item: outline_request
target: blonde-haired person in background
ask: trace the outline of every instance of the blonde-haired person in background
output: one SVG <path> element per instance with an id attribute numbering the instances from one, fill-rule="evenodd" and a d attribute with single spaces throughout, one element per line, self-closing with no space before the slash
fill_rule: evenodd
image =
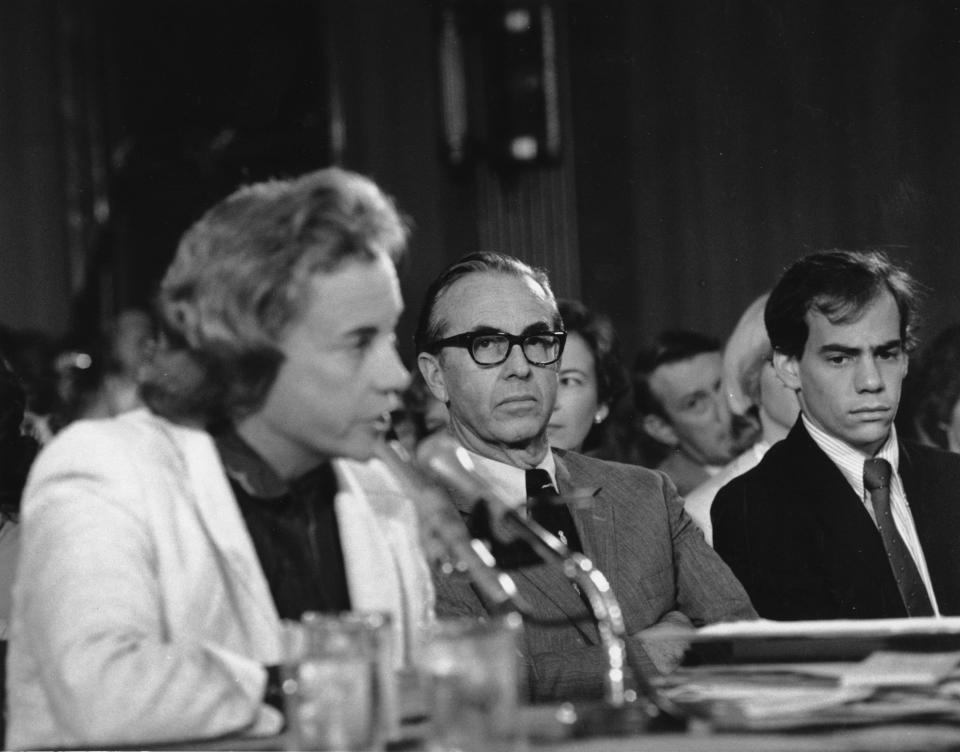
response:
<path id="1" fill-rule="evenodd" d="M 784 438 L 796 420 L 800 409 L 796 394 L 779 379 L 772 365 L 773 350 L 763 320 L 764 310 L 769 293 L 765 293 L 752 302 L 741 316 L 725 345 L 723 355 L 723 376 L 726 396 L 732 413 L 736 415 L 755 414 L 761 429 L 760 436 L 755 443 L 697 488 L 685 496 L 685 509 L 703 531 L 707 542 L 712 544 L 712 528 L 710 510 L 716 493 L 731 480 L 757 465 L 771 445 Z"/>

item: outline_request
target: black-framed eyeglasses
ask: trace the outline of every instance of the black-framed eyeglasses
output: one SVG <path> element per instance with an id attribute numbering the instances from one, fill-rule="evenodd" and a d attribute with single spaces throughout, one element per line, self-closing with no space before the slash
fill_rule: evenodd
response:
<path id="1" fill-rule="evenodd" d="M 524 356 L 531 365 L 544 366 L 555 363 L 562 355 L 566 338 L 566 331 L 550 331 L 519 335 L 514 335 L 497 331 L 480 331 L 462 333 L 438 340 L 430 344 L 429 349 L 435 351 L 448 346 L 462 347 L 468 350 L 473 360 L 479 365 L 498 365 L 506 361 L 513 347 L 519 345 Z"/>

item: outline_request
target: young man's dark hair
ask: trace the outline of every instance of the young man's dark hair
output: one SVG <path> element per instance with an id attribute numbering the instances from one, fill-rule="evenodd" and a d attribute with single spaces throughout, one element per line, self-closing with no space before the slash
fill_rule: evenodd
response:
<path id="1" fill-rule="evenodd" d="M 765 311 L 765 324 L 774 350 L 800 358 L 808 337 L 807 313 L 812 310 L 820 313 L 833 323 L 844 323 L 854 320 L 885 288 L 893 296 L 900 314 L 900 333 L 903 346 L 909 351 L 915 344 L 919 286 L 905 270 L 892 264 L 885 254 L 879 251 L 861 252 L 830 250 L 803 257 L 789 267 L 769 297 Z"/>

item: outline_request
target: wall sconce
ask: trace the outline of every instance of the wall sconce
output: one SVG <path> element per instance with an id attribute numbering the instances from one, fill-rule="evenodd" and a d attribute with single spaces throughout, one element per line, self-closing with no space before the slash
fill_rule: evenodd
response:
<path id="1" fill-rule="evenodd" d="M 550 3 L 515 0 L 496 2 L 448 2 L 440 7 L 437 45 L 441 101 L 441 123 L 444 152 L 450 164 L 461 167 L 478 152 L 500 167 L 517 167 L 555 162 L 560 157 L 562 144 L 560 116 L 555 15 Z"/>
<path id="2" fill-rule="evenodd" d="M 442 136 L 445 156 L 452 165 L 461 166 L 468 158 L 468 142 L 470 135 L 467 92 L 467 60 L 464 36 L 458 13 L 450 6 L 440 11 L 438 50 Z"/>

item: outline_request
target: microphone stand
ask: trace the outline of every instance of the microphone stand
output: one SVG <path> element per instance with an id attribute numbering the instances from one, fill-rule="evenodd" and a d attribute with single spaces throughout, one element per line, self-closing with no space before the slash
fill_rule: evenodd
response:
<path id="1" fill-rule="evenodd" d="M 604 673 L 604 703 L 585 712 L 581 708 L 574 725 L 575 733 L 586 736 L 598 734 L 629 734 L 653 729 L 655 721 L 673 729 L 682 727 L 687 714 L 652 683 L 630 648 L 620 606 L 605 575 L 586 556 L 574 551 L 538 523 L 519 514 L 516 509 L 507 508 L 498 515 L 498 523 L 514 537 L 527 543 L 544 561 L 559 564 L 565 576 L 585 597 L 595 620 L 606 659 L 606 669 Z M 630 702 L 625 689 L 625 668 L 630 666 L 642 703 Z"/>
<path id="2" fill-rule="evenodd" d="M 527 605 L 520 595 L 512 579 L 497 568 L 494 558 L 482 542 L 471 538 L 445 490 L 412 464 L 405 450 L 396 442 L 378 444 L 375 453 L 396 476 L 416 507 L 422 528 L 440 542 L 447 560 L 441 565 L 446 569 L 466 573 L 485 599 L 492 614 L 498 615 L 522 611 Z"/>
<path id="3" fill-rule="evenodd" d="M 627 635 L 620 606 L 606 578 L 586 556 L 570 550 L 568 546 L 536 522 L 523 516 L 500 498 L 476 473 L 469 455 L 452 438 L 439 437 L 418 451 L 418 460 L 440 480 L 466 495 L 484 501 L 491 517 L 504 532 L 506 539 L 515 538 L 526 542 L 537 555 L 549 564 L 558 565 L 564 575 L 585 597 L 596 622 L 607 665 L 604 675 L 604 703 L 590 712 L 580 712 L 574 725 L 575 733 L 585 735 L 600 733 L 629 734 L 661 727 L 675 729 L 683 728 L 688 714 L 656 687 L 635 655 Z M 625 690 L 625 670 L 628 660 L 642 702 L 629 702 Z"/>

